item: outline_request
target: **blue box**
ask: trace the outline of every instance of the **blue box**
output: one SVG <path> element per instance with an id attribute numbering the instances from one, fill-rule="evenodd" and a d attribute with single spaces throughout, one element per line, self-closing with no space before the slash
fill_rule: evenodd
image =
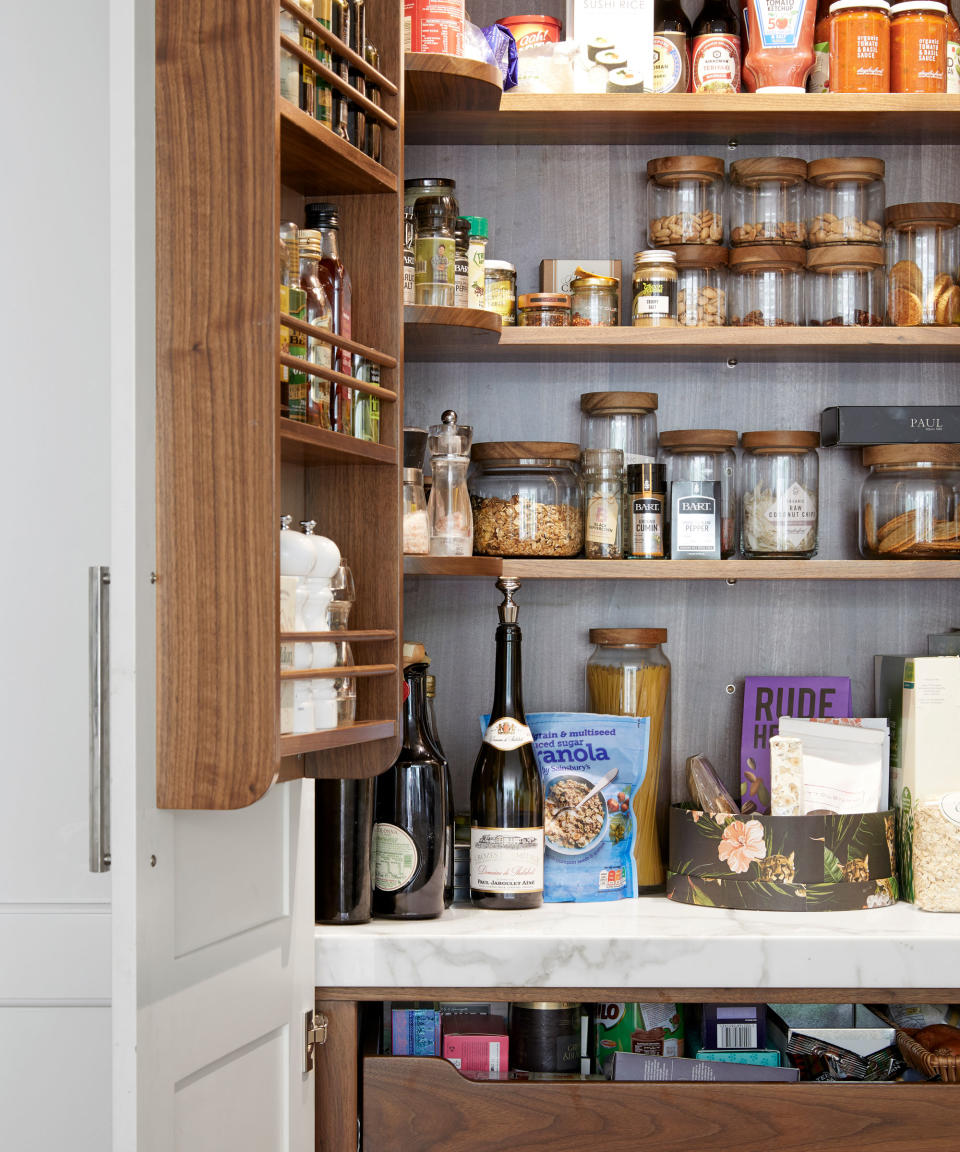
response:
<path id="1" fill-rule="evenodd" d="M 392 1009 L 392 1041 L 391 1050 L 393 1055 L 437 1056 L 441 1055 L 440 1024 L 440 1012 L 432 1009 Z"/>
<path id="2" fill-rule="evenodd" d="M 695 1059 L 748 1064 L 760 1066 L 781 1067 L 780 1052 L 774 1049 L 731 1049 L 727 1050 L 709 1049 L 699 1049 Z"/>

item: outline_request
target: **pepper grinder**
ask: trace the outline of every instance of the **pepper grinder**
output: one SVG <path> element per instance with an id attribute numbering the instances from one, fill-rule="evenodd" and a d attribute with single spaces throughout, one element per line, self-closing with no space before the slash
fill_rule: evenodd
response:
<path id="1" fill-rule="evenodd" d="M 442 414 L 441 423 L 430 427 L 428 441 L 433 479 L 427 510 L 430 532 L 430 554 L 441 556 L 471 556 L 473 548 L 473 520 L 466 477 L 469 465 L 473 431 L 471 426 L 459 425 L 456 411 L 448 410 Z"/>

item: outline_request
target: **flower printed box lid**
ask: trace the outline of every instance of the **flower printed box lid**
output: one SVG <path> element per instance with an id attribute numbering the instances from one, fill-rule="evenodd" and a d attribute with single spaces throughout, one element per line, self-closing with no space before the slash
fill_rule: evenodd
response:
<path id="1" fill-rule="evenodd" d="M 823 814 L 789 817 L 702 812 L 674 806 L 670 812 L 670 864 L 667 879 L 667 897 L 684 903 L 735 909 L 786 911 L 850 910 L 889 906 L 898 897 L 893 813 Z"/>

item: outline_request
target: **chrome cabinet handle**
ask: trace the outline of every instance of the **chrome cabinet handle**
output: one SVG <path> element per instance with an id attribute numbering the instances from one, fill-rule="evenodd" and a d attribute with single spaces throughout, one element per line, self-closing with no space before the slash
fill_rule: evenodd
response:
<path id="1" fill-rule="evenodd" d="M 89 706 L 90 727 L 89 768 L 89 870 L 95 874 L 110 871 L 110 779 L 109 714 L 109 595 L 110 571 L 108 566 L 90 566 L 89 571 Z"/>

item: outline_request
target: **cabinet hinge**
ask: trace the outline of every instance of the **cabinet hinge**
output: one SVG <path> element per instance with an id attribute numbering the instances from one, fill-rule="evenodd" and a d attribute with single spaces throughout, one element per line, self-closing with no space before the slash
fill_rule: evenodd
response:
<path id="1" fill-rule="evenodd" d="M 328 1021 L 326 1016 L 313 1010 L 308 1010 L 305 1014 L 304 1073 L 310 1073 L 314 1068 L 314 1060 L 317 1049 L 327 1042 Z"/>

